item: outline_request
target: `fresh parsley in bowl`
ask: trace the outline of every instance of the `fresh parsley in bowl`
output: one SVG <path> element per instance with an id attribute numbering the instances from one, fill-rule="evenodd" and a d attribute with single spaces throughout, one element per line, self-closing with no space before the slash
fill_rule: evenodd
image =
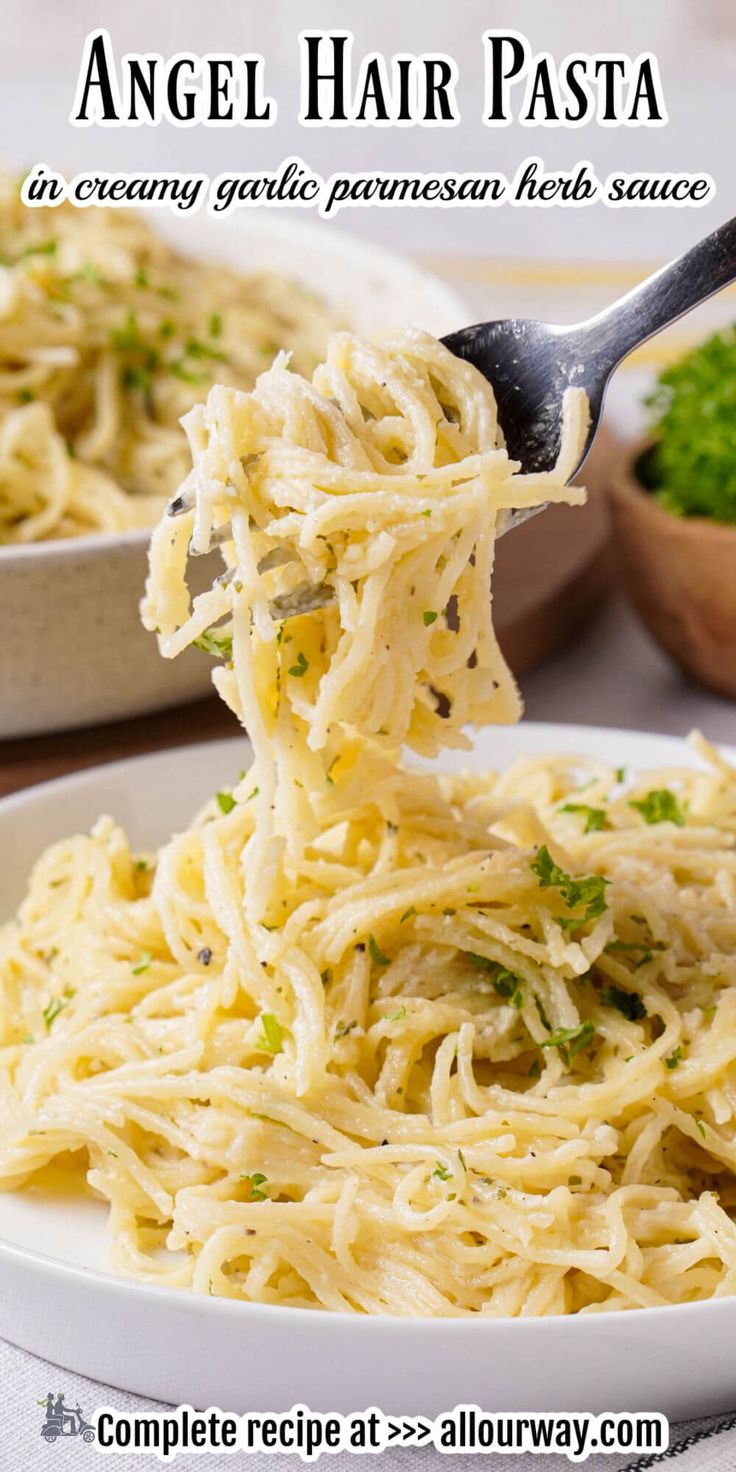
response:
<path id="1" fill-rule="evenodd" d="M 670 514 L 687 517 L 705 517 L 720 523 L 736 524 L 736 324 L 717 333 L 661 372 L 654 390 L 645 401 L 651 415 L 652 442 L 639 457 L 634 469 L 640 482 Z"/>
<path id="2" fill-rule="evenodd" d="M 645 402 L 651 414 L 649 437 L 645 443 L 631 446 L 609 483 L 614 530 L 624 584 L 651 636 L 694 681 L 719 694 L 736 700 L 736 325 L 715 335 L 663 371 Z"/>

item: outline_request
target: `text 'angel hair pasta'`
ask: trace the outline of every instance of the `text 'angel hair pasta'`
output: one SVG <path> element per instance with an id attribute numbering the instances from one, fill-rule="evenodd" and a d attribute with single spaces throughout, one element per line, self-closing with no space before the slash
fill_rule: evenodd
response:
<path id="1" fill-rule="evenodd" d="M 504 454 L 488 384 L 430 339 L 417 333 L 377 349 L 338 336 L 310 383 L 276 364 L 249 395 L 218 386 L 187 423 L 195 466 L 171 516 L 157 529 L 144 614 L 170 655 L 193 643 L 216 657 L 216 685 L 249 729 L 254 757 L 158 855 L 136 853 L 110 817 L 42 855 L 17 918 L 1 932 L 0 1176 L 5 1185 L 80 1181 L 109 1203 L 112 1261 L 134 1277 L 265 1304 L 412 1316 L 556 1314 L 650 1307 L 736 1291 L 736 776 L 701 740 L 701 769 L 634 774 L 579 756 L 521 759 L 505 774 L 450 776 L 399 764 L 402 742 L 424 754 L 463 742 L 462 722 L 514 718 L 518 697 L 493 640 L 487 599 L 494 538 L 509 508 L 580 495 L 563 487 L 584 430 L 585 403 L 568 398 L 559 465 L 551 476 L 523 477 Z M 186 583 L 190 546 L 222 545 L 224 576 L 191 606 Z"/>
<path id="2" fill-rule="evenodd" d="M 187 445 L 178 420 L 217 381 L 248 388 L 280 348 L 291 351 L 295 367 L 308 373 L 322 356 L 331 325 L 325 308 L 302 288 L 269 271 L 249 276 L 179 255 L 139 218 L 122 210 L 72 207 L 30 209 L 22 205 L 16 183 L 0 179 L 0 545 L 151 526 L 188 467 Z"/>

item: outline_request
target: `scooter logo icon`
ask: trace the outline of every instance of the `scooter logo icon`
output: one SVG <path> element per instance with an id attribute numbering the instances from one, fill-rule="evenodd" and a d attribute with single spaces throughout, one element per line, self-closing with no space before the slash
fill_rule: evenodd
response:
<path id="1" fill-rule="evenodd" d="M 89 1443 L 95 1440 L 95 1429 L 85 1421 L 82 1411 L 79 1405 L 72 1409 L 67 1407 L 64 1402 L 64 1394 L 49 1392 L 46 1398 L 37 1403 L 45 1409 L 45 1417 L 40 1433 L 48 1444 L 52 1444 L 61 1438 L 81 1436 L 83 1441 Z"/>

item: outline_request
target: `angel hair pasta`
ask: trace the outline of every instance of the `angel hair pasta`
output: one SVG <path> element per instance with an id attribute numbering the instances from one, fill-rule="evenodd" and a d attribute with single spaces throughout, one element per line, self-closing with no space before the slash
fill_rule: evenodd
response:
<path id="1" fill-rule="evenodd" d="M 132 1276 L 259 1303 L 414 1316 L 557 1314 L 664 1305 L 733 1292 L 736 1285 L 734 1070 L 736 1055 L 736 783 L 732 769 L 702 742 L 703 768 L 634 776 L 585 757 L 521 758 L 508 772 L 451 776 L 401 762 L 402 745 L 424 756 L 467 743 L 467 724 L 516 718 L 519 698 L 493 638 L 488 599 L 494 540 L 509 509 L 581 496 L 565 486 L 585 427 L 583 396 L 567 398 L 559 463 L 551 475 L 523 476 L 505 453 L 488 384 L 429 337 L 416 333 L 377 348 L 338 335 L 310 382 L 277 361 L 249 395 L 218 385 L 187 420 L 194 469 L 155 534 L 144 614 L 169 657 L 193 643 L 214 657 L 217 689 L 247 727 L 254 755 L 189 826 L 154 855 L 136 853 L 110 817 L 42 855 L 19 913 L 0 938 L 2 1009 L 0 1172 L 7 1187 L 63 1170 L 108 1202 L 113 1263 Z M 190 605 L 187 559 L 217 542 L 224 553 L 223 577 Z"/>

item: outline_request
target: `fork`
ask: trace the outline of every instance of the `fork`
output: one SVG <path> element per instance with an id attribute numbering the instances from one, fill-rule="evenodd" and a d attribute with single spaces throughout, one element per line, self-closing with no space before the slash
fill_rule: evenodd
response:
<path id="1" fill-rule="evenodd" d="M 492 385 L 509 458 L 520 462 L 522 473 L 538 473 L 552 471 L 559 452 L 563 393 L 569 387 L 585 389 L 591 415 L 586 438 L 570 479 L 580 470 L 592 446 L 600 422 L 606 390 L 614 370 L 637 347 L 736 279 L 736 217 L 722 225 L 685 253 L 649 277 L 598 315 L 572 326 L 560 326 L 529 319 L 505 319 L 473 325 L 444 337 L 443 344 L 458 357 L 472 363 Z M 334 599 L 334 590 L 326 584 L 304 584 L 270 602 L 273 618 L 282 619 L 325 606 Z M 186 491 L 169 503 L 168 515 L 176 516 L 193 508 L 194 491 Z M 510 512 L 505 522 L 504 532 L 544 509 L 545 504 Z M 290 559 L 288 552 L 270 552 L 258 566 L 261 573 Z M 215 544 L 229 540 L 229 526 L 218 528 L 212 539 Z"/>

